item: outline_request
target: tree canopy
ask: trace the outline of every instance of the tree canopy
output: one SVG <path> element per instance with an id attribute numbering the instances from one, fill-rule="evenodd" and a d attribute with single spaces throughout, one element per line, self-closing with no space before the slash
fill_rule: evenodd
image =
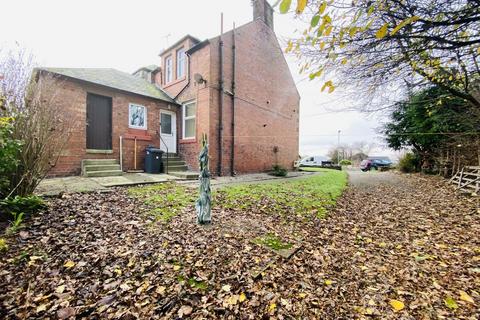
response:
<path id="1" fill-rule="evenodd" d="M 476 144 L 479 138 L 480 124 L 479 115 L 475 108 L 467 108 L 465 100 L 453 96 L 445 89 L 438 87 L 432 87 L 414 94 L 406 100 L 395 104 L 394 109 L 391 114 L 391 120 L 383 126 L 388 146 L 396 150 L 400 150 L 406 147 L 411 147 L 424 161 L 442 155 L 444 151 L 472 144 Z"/>
<path id="2" fill-rule="evenodd" d="M 424 85 L 434 85 L 479 108 L 480 102 L 473 93 L 479 76 L 480 36 L 480 0 L 439 0 L 435 1 L 419 0 L 331 0 L 327 1 L 297 0 L 295 10 L 298 17 L 306 21 L 307 27 L 299 38 L 290 40 L 285 52 L 293 52 L 299 59 L 302 73 L 308 74 L 310 79 L 321 77 L 325 79 L 321 91 L 333 92 L 338 85 L 352 85 L 366 95 L 377 96 L 392 96 L 394 90 L 403 90 Z M 295 8 L 291 0 L 279 0 L 279 11 L 284 14 Z"/>

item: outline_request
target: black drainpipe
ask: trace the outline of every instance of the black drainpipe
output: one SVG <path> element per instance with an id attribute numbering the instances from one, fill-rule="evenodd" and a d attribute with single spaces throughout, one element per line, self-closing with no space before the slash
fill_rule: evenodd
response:
<path id="1" fill-rule="evenodd" d="M 223 12 L 221 15 L 221 33 L 219 43 L 219 116 L 218 139 L 218 154 L 217 173 L 218 177 L 222 175 L 222 159 L 223 151 L 222 153 L 223 123 L 223 96 L 224 92 L 223 73 L 223 38 L 222 40 L 223 32 Z"/>
<path id="2" fill-rule="evenodd" d="M 231 171 L 231 176 L 235 176 L 235 171 L 234 167 L 235 163 L 235 149 L 234 151 L 235 143 L 235 81 L 236 53 L 235 30 L 235 24 L 234 22 L 232 33 L 232 93 L 231 97 L 232 101 L 232 108 L 231 131 L 232 136 L 231 139 L 231 165 L 230 163 Z"/>

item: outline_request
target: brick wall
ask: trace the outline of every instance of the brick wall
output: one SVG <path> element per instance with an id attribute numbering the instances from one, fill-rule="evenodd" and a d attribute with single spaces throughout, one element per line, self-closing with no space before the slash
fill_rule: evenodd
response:
<path id="1" fill-rule="evenodd" d="M 77 120 L 77 125 L 66 146 L 62 151 L 57 163 L 50 172 L 50 176 L 80 175 L 82 159 L 119 159 L 120 155 L 119 148 L 119 137 L 123 135 L 123 170 L 129 170 L 134 168 L 134 137 L 138 137 L 137 144 L 137 168 L 143 170 L 144 150 L 147 145 L 159 146 L 159 114 L 161 109 L 176 111 L 179 120 L 178 107 L 164 102 L 115 90 L 73 80 L 64 80 L 51 86 L 55 91 L 51 93 L 55 95 L 55 103 L 62 107 L 66 112 Z M 112 154 L 90 154 L 86 152 L 86 101 L 87 93 L 92 93 L 112 98 Z M 128 127 L 128 113 L 129 103 L 135 103 L 147 107 L 147 130 L 132 129 Z"/>
<path id="2" fill-rule="evenodd" d="M 235 110 L 235 171 L 239 173 L 256 172 L 268 170 L 276 163 L 290 169 L 298 156 L 299 140 L 299 102 L 300 98 L 286 62 L 273 30 L 260 20 L 255 20 L 241 27 L 236 30 L 236 66 L 235 85 L 236 89 Z M 219 65 L 219 37 L 210 40 L 211 62 L 211 79 L 210 84 L 213 88 L 210 112 L 211 126 L 211 152 L 212 156 L 211 167 L 213 172 L 217 171 L 218 146 L 217 139 L 218 129 L 219 97 L 218 93 Z M 223 143 L 222 174 L 230 174 L 231 146 L 232 131 L 231 126 L 232 99 L 228 94 L 224 94 L 223 115 Z M 224 48 L 223 52 L 224 68 L 224 90 L 232 91 L 232 32 L 228 32 L 223 35 Z M 278 152 L 274 153 L 274 147 L 278 147 Z"/>

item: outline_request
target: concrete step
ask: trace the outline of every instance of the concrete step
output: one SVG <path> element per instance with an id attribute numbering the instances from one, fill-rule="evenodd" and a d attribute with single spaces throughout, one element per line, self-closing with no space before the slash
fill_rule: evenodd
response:
<path id="1" fill-rule="evenodd" d="M 169 159 L 168 162 L 168 166 L 173 166 L 184 165 L 186 164 L 185 161 L 179 160 L 173 160 Z M 163 159 L 163 163 L 165 167 L 167 164 L 166 159 Z"/>
<path id="2" fill-rule="evenodd" d="M 168 157 L 169 162 L 172 161 L 182 161 L 182 159 L 181 158 L 177 156 L 178 157 Z M 167 158 L 164 156 L 162 156 L 162 160 L 165 162 Z"/>
<path id="3" fill-rule="evenodd" d="M 120 176 L 124 173 L 120 170 L 105 170 L 101 171 L 95 171 L 85 172 L 85 175 L 88 177 L 101 177 L 116 176 Z"/>
<path id="4" fill-rule="evenodd" d="M 194 180 L 198 179 L 199 174 L 198 172 L 184 171 L 169 171 L 168 175 L 172 175 L 182 179 L 189 180 Z"/>
<path id="5" fill-rule="evenodd" d="M 187 165 L 176 165 L 172 166 L 170 165 L 169 164 L 168 169 L 169 174 L 172 171 L 187 171 L 188 168 Z M 164 166 L 165 170 L 167 167 L 168 166 Z"/>
<path id="6" fill-rule="evenodd" d="M 120 170 L 120 165 L 118 164 L 104 164 L 100 165 L 85 165 L 84 167 L 84 171 L 86 172 L 99 171 L 103 171 Z"/>
<path id="7" fill-rule="evenodd" d="M 82 160 L 82 166 L 93 165 L 110 165 L 119 164 L 118 160 L 116 159 L 86 159 Z"/>

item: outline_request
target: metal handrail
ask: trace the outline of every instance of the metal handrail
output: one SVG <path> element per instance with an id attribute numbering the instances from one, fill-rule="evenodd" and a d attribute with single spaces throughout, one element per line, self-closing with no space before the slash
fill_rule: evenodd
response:
<path id="1" fill-rule="evenodd" d="M 162 141 L 166 148 L 166 166 L 165 173 L 168 174 L 168 159 L 169 161 L 168 156 L 169 158 L 168 148 L 167 144 L 166 144 L 161 136 L 161 130 L 159 133 L 160 140 L 162 144 Z"/>

